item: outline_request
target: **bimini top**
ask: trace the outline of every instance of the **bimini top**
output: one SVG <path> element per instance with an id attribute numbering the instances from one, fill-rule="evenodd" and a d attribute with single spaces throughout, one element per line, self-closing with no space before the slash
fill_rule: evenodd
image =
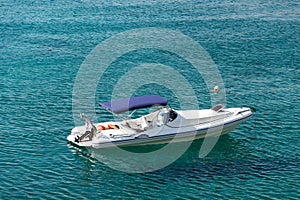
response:
<path id="1" fill-rule="evenodd" d="M 120 99 L 108 102 L 98 104 L 106 109 L 110 110 L 115 113 L 119 114 L 124 112 L 142 108 L 146 108 L 154 106 L 166 106 L 167 104 L 167 99 L 161 97 L 157 95 L 151 95 L 147 96 L 139 96 L 128 98 Z"/>

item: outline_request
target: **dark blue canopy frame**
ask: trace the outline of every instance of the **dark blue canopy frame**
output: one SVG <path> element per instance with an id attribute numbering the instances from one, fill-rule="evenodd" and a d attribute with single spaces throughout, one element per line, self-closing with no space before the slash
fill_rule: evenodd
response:
<path id="1" fill-rule="evenodd" d="M 100 106 L 113 112 L 114 113 L 119 114 L 124 112 L 138 109 L 142 108 L 146 108 L 154 106 L 166 106 L 167 104 L 167 99 L 164 98 L 157 95 L 150 95 L 148 96 L 140 96 L 122 99 L 120 99 L 108 102 L 101 103 L 99 104 Z"/>

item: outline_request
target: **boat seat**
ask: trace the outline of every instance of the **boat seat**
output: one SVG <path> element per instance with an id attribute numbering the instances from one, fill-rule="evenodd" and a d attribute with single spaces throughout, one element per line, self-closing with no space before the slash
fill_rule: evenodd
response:
<path id="1" fill-rule="evenodd" d="M 160 112 L 159 114 L 158 112 L 157 118 L 155 122 L 158 127 L 159 127 L 166 124 L 168 122 L 168 118 L 169 116 L 168 112 Z"/>
<path id="2" fill-rule="evenodd" d="M 143 117 L 137 120 L 131 121 L 127 121 L 126 124 L 128 127 L 137 131 L 140 132 L 144 131 L 147 126 L 148 128 L 148 124 L 145 118 L 146 117 Z"/>
<path id="3" fill-rule="evenodd" d="M 149 114 L 146 116 L 145 117 L 146 122 L 149 123 L 153 122 L 154 119 L 158 117 L 157 116 L 159 112 L 159 110 L 158 110 L 154 112 L 150 114 Z"/>

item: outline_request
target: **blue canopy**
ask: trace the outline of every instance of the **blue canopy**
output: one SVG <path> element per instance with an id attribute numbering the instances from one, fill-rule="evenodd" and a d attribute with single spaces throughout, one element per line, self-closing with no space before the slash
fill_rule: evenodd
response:
<path id="1" fill-rule="evenodd" d="M 154 106 L 159 106 L 157 105 L 166 106 L 167 104 L 167 99 L 161 97 L 157 95 L 151 95 L 147 96 L 140 96 L 122 99 L 120 99 L 108 102 L 100 103 L 99 105 L 103 107 L 112 111 L 113 112 L 118 114 L 124 112 L 142 108 L 146 108 Z"/>

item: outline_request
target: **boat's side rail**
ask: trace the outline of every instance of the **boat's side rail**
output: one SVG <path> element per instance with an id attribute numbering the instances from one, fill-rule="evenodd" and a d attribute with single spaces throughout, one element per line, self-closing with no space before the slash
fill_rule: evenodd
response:
<path id="1" fill-rule="evenodd" d="M 177 119 L 176 121 L 168 123 L 166 125 L 171 128 L 187 127 L 190 126 L 200 125 L 208 123 L 214 123 L 223 120 L 224 122 L 227 118 L 232 116 L 234 114 L 231 112 L 227 112 L 221 115 L 205 117 L 193 119 L 186 119 L 183 117 Z"/>

